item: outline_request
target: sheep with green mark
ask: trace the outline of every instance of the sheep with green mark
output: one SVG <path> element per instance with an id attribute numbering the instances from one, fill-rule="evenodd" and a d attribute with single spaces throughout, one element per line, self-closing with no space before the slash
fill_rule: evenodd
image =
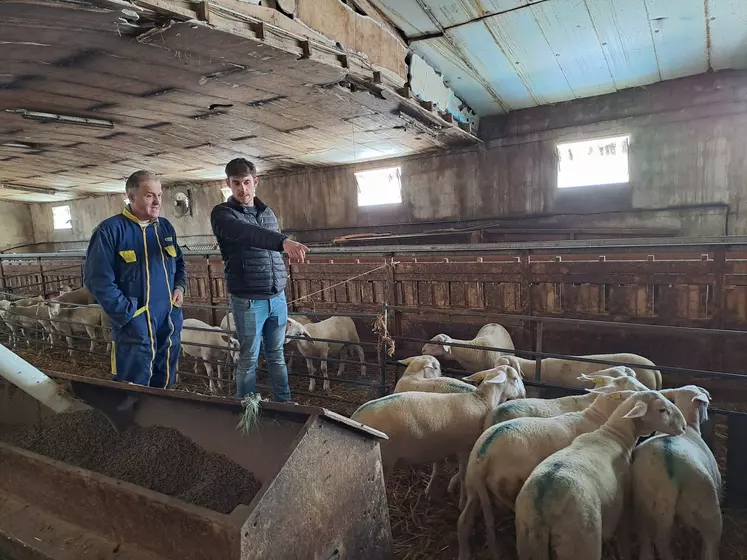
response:
<path id="1" fill-rule="evenodd" d="M 424 355 L 454 359 L 468 372 L 477 372 L 487 370 L 498 365 L 496 361 L 501 355 L 501 351 L 484 350 L 453 346 L 454 343 L 475 346 L 494 348 L 514 349 L 514 345 L 510 335 L 506 329 L 498 324 L 487 324 L 480 329 L 475 337 L 470 340 L 455 339 L 443 333 L 437 335 L 424 345 L 421 351 Z"/>
<path id="2" fill-rule="evenodd" d="M 701 558 L 705 560 L 716 560 L 722 531 L 722 518 L 720 506 L 721 477 L 713 454 L 701 437 L 700 424 L 706 421 L 710 396 L 706 390 L 694 385 L 690 385 L 679 388 L 663 390 L 662 393 L 682 411 L 687 423 L 686 433 L 678 436 L 659 434 L 638 445 L 633 454 L 633 462 L 631 470 L 634 508 L 641 560 L 654 560 L 654 547 L 662 560 L 674 560 L 670 545 L 674 522 L 678 521 L 688 528 L 699 532 L 702 541 Z"/>
<path id="3" fill-rule="evenodd" d="M 466 505 L 461 514 L 458 523 L 458 534 L 461 560 L 470 558 L 469 542 L 476 513 L 480 507 L 485 519 L 487 547 L 493 556 L 497 556 L 497 547 L 494 531 L 494 518 L 491 503 L 501 504 L 506 509 L 513 510 L 516 497 L 535 467 L 548 457 L 571 444 L 577 436 L 595 430 L 604 424 L 622 402 L 637 391 L 645 391 L 646 387 L 632 377 L 619 377 L 626 389 L 620 390 L 614 385 L 589 390 L 595 399 L 590 407 L 582 411 L 572 412 L 549 418 L 535 417 L 518 418 L 500 423 L 487 429 L 477 441 L 470 455 L 465 478 Z"/>
<path id="4" fill-rule="evenodd" d="M 596 395 L 592 393 L 582 395 L 575 395 L 553 399 L 531 398 L 506 402 L 495 409 L 486 419 L 484 429 L 501 422 L 522 417 L 535 417 L 548 418 L 571 412 L 577 412 L 586 409 L 594 402 Z M 605 387 L 614 387 L 620 390 L 643 386 L 640 382 L 636 382 L 636 374 L 632 369 L 621 366 L 615 366 L 589 375 L 583 373 L 577 378 L 588 387 L 592 386 L 596 388 Z M 626 381 L 633 378 L 633 382 Z"/>
<path id="5" fill-rule="evenodd" d="M 389 439 L 380 443 L 380 447 L 385 479 L 399 465 L 434 463 L 456 455 L 459 461 L 461 482 L 471 448 L 481 433 L 485 416 L 496 406 L 507 399 L 523 398 L 526 393 L 519 372 L 508 366 L 502 366 L 468 376 L 463 379 L 480 383 L 475 391 L 468 393 L 448 393 L 408 392 L 398 393 L 368 402 L 355 411 L 351 419 L 386 433 Z"/>
<path id="6" fill-rule="evenodd" d="M 658 431 L 675 436 L 685 433 L 686 421 L 680 410 L 659 391 L 647 390 L 633 393 L 617 407 L 604 424 L 592 432 L 579 435 L 570 445 L 551 455 L 536 467 L 524 484 L 515 502 L 517 548 L 519 560 L 601 560 L 602 543 L 617 533 L 622 558 L 629 557 L 628 523 L 623 520 L 629 506 L 627 502 L 630 486 L 630 464 L 633 450 L 639 437 Z"/>
<path id="7" fill-rule="evenodd" d="M 593 373 L 600 369 L 601 364 L 575 361 L 569 359 L 545 358 L 541 364 L 541 381 L 566 386 L 585 388 L 585 385 L 578 382 L 578 376 L 584 373 L 588 374 Z M 636 364 L 633 368 L 639 380 L 650 389 L 658 390 L 662 388 L 661 375 L 652 361 L 640 355 L 629 353 L 616 353 L 579 356 L 579 357 L 625 363 Z M 524 376 L 534 377 L 536 366 L 536 361 L 507 355 L 501 357 L 497 363 L 509 365 L 521 371 Z"/>

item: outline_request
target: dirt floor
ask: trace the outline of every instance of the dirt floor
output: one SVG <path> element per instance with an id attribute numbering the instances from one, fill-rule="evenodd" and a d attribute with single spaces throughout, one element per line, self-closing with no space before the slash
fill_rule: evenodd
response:
<path id="1" fill-rule="evenodd" d="M 388 485 L 387 492 L 394 543 L 395 558 L 399 560 L 425 560 L 454 559 L 458 554 L 456 528 L 459 513 L 458 498 L 447 494 L 446 485 L 455 468 L 452 464 L 439 480 L 441 493 L 432 500 L 426 499 L 424 492 L 430 473 L 430 466 L 404 469 L 394 474 Z M 293 400 L 302 404 L 321 406 L 348 416 L 362 403 L 378 396 L 378 386 L 364 387 L 332 382 L 330 392 L 322 392 L 320 379 L 314 393 L 308 393 L 308 378 L 293 375 L 307 375 L 305 362 L 295 359 L 290 381 Z M 38 366 L 47 369 L 108 379 L 108 360 L 104 355 L 97 360 L 88 355 L 76 356 L 72 362 L 64 352 L 57 350 L 22 350 L 18 353 Z M 724 514 L 724 527 L 720 559 L 725 560 L 747 559 L 747 511 L 728 510 Z M 496 531 L 502 559 L 512 560 L 516 558 L 514 543 L 514 525 L 512 515 L 496 513 Z M 181 379 L 177 389 L 208 394 L 206 380 L 192 375 L 193 362 L 187 357 L 180 362 Z M 726 468 L 726 448 L 727 428 L 725 416 L 717 416 L 713 445 L 714 452 L 723 475 Z M 699 559 L 699 540 L 684 532 L 674 539 L 676 556 L 681 560 Z M 336 366 L 330 365 L 330 379 L 348 379 L 379 384 L 379 370 L 377 366 L 369 366 L 368 375 L 362 379 L 358 366 L 347 364 L 341 378 L 336 377 Z M 727 410 L 747 411 L 747 402 L 731 402 L 728 388 L 715 391 L 713 407 Z M 484 546 L 484 528 L 478 515 L 472 542 L 474 558 L 479 560 L 488 559 Z M 271 397 L 267 383 L 267 373 L 260 371 L 258 375 L 259 391 L 266 397 Z M 390 365 L 387 369 L 387 390 L 393 388 L 395 367 Z M 604 555 L 605 560 L 615 558 L 614 547 L 607 544 Z M 226 382 L 220 394 L 231 395 L 234 389 L 232 383 Z M 376 363 L 376 355 L 366 351 L 367 362 Z M 199 373 L 204 376 L 204 370 L 200 366 Z"/>

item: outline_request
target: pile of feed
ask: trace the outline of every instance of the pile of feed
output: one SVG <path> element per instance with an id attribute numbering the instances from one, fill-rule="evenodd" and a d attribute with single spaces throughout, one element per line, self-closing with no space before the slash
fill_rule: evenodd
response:
<path id="1" fill-rule="evenodd" d="M 87 469 L 226 514 L 241 504 L 249 504 L 261 486 L 251 473 L 223 455 L 208 452 L 174 429 L 156 426 L 145 428 L 133 426 L 119 434 L 99 412 L 92 410 L 55 416 L 40 423 L 3 435 L 3 439 L 11 444 L 75 466 Z"/>

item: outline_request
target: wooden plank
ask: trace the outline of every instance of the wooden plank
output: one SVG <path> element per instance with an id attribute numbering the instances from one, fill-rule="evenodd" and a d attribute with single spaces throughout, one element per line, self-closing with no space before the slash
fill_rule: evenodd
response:
<path id="1" fill-rule="evenodd" d="M 708 23 L 710 27 L 710 66 L 715 70 L 747 68 L 747 51 L 744 47 L 747 36 L 747 4 L 741 0 L 706 0 Z"/>
<path id="2" fill-rule="evenodd" d="M 578 98 L 589 97 L 614 92 L 616 88 L 595 28 L 590 16 L 586 3 L 575 0 L 556 0 L 534 4 L 530 8 L 563 74 L 567 78 L 574 95 Z"/>
<path id="3" fill-rule="evenodd" d="M 703 0 L 645 0 L 650 28 L 654 42 L 661 80 L 668 80 L 705 72 L 708 68 L 708 58 L 705 16 Z"/>
<path id="4" fill-rule="evenodd" d="M 624 3 L 614 0 L 596 0 L 586 3 L 616 88 L 623 89 L 652 83 L 660 80 L 652 34 L 648 22 L 644 0 L 628 0 Z"/>

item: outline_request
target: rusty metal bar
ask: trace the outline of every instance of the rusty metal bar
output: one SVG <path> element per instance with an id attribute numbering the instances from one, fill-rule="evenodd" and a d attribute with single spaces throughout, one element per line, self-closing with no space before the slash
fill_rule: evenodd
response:
<path id="1" fill-rule="evenodd" d="M 387 346 L 386 341 L 383 340 L 383 333 L 379 334 L 378 348 L 380 372 L 380 387 L 379 396 L 381 397 L 386 394 L 386 377 L 387 355 Z M 385 327 L 388 325 L 388 312 L 387 303 L 382 303 L 382 315 Z"/>
<path id="2" fill-rule="evenodd" d="M 541 353 L 543 344 L 543 327 L 544 323 L 540 321 L 536 323 L 536 332 L 535 351 Z M 541 378 L 542 360 L 535 360 L 535 378 L 538 382 Z"/>

